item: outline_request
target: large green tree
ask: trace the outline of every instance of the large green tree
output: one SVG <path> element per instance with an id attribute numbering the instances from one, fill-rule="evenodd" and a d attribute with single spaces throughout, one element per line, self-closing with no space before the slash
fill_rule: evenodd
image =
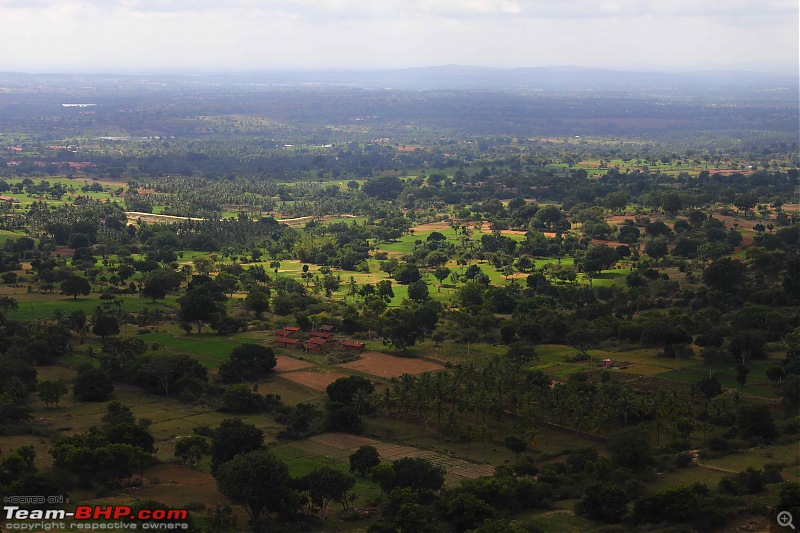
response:
<path id="1" fill-rule="evenodd" d="M 213 476 L 221 466 L 238 455 L 261 449 L 264 442 L 264 434 L 252 424 L 245 424 L 240 418 L 224 419 L 214 432 L 211 445 L 211 472 Z"/>
<path id="2" fill-rule="evenodd" d="M 243 506 L 249 515 L 251 526 L 255 529 L 260 529 L 259 520 L 261 516 L 284 510 L 292 501 L 292 491 L 289 485 L 290 479 L 287 465 L 268 450 L 256 450 L 238 455 L 219 467 L 214 475 L 220 492 L 233 502 Z"/>

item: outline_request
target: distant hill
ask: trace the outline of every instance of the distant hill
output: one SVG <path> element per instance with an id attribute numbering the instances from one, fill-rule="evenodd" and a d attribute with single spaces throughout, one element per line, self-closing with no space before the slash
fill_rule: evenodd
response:
<path id="1" fill-rule="evenodd" d="M 249 72 L 209 73 L 195 75 L 154 73 L 148 74 L 38 74 L 0 73 L 0 83 L 49 84 L 57 80 L 65 87 L 79 87 L 87 85 L 108 86 L 133 81 L 148 85 L 150 89 L 157 88 L 151 84 L 162 82 L 168 86 L 190 84 L 197 86 L 205 83 L 224 84 L 302 85 L 343 86 L 366 88 L 425 90 L 598 91 L 622 91 L 670 93 L 700 93 L 711 92 L 715 94 L 771 88 L 793 90 L 796 98 L 799 83 L 797 76 L 744 71 L 725 70 L 688 72 L 652 72 L 599 69 L 571 66 L 518 68 L 509 69 L 456 65 L 447 65 L 404 69 L 376 70 L 253 71 Z"/>

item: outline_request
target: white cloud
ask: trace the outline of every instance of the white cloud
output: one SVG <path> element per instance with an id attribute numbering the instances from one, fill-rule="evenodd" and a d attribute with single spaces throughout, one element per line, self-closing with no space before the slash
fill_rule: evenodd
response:
<path id="1" fill-rule="evenodd" d="M 0 0 L 0 69 L 28 70 L 225 69 L 247 68 L 386 67 L 452 63 L 509 66 L 572 64 L 588 66 L 669 68 L 685 66 L 733 67 L 745 64 L 777 64 L 798 68 L 798 4 L 793 0 L 302 0 Z"/>

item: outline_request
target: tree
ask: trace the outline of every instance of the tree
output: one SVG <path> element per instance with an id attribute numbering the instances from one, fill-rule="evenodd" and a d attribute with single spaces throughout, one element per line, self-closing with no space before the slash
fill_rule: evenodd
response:
<path id="1" fill-rule="evenodd" d="M 214 432 L 211 445 L 211 472 L 213 476 L 221 466 L 238 455 L 261 449 L 263 447 L 264 433 L 251 424 L 245 424 L 240 418 L 224 419 Z"/>
<path id="2" fill-rule="evenodd" d="M 703 282 L 710 288 L 730 293 L 737 292 L 742 289 L 746 280 L 746 266 L 740 260 L 725 257 L 716 260 L 706 267 L 703 272 Z"/>
<path id="3" fill-rule="evenodd" d="M 375 465 L 371 471 L 371 477 L 372 481 L 378 483 L 380 486 L 382 491 L 387 494 L 391 492 L 393 486 L 395 475 L 394 469 L 391 465 L 385 464 Z"/>
<path id="4" fill-rule="evenodd" d="M 231 296 L 231 298 L 238 288 L 238 280 L 236 276 L 227 272 L 220 272 L 215 279 L 216 284 L 217 284 L 222 292 Z"/>
<path id="5" fill-rule="evenodd" d="M 782 405 L 788 410 L 800 408 L 800 376 L 793 374 L 785 378 L 780 386 L 779 393 Z"/>
<path id="6" fill-rule="evenodd" d="M 61 282 L 61 287 L 62 293 L 77 299 L 77 295 L 88 295 L 91 290 L 91 286 L 88 280 L 82 277 L 75 275 L 71 275 Z"/>
<path id="7" fill-rule="evenodd" d="M 711 376 L 700 380 L 697 384 L 697 388 L 703 396 L 709 399 L 717 396 L 723 392 L 722 387 L 719 381 L 715 377 Z"/>
<path id="8" fill-rule="evenodd" d="M 257 530 L 260 515 L 283 511 L 292 500 L 289 484 L 290 480 L 288 467 L 273 454 L 266 450 L 255 450 L 237 456 L 219 467 L 215 474 L 218 490 L 233 502 L 244 507 L 250 518 L 251 526 Z"/>
<path id="9" fill-rule="evenodd" d="M 349 456 L 350 472 L 355 472 L 362 476 L 367 476 L 376 466 L 380 465 L 380 457 L 379 453 L 375 447 L 368 445 L 363 445 Z"/>
<path id="10" fill-rule="evenodd" d="M 459 288 L 455 296 L 456 300 L 464 307 L 477 307 L 483 304 L 483 296 L 485 289 L 483 285 L 477 282 L 467 282 Z"/>
<path id="11" fill-rule="evenodd" d="M 195 465 L 199 463 L 203 456 L 209 453 L 210 449 L 209 444 L 205 438 L 199 435 L 191 435 L 177 438 L 175 446 L 174 456 L 180 459 L 183 464 Z"/>
<path id="12" fill-rule="evenodd" d="M 250 386 L 243 384 L 232 385 L 226 388 L 222 398 L 224 408 L 222 410 L 235 413 L 250 413 L 262 411 L 266 405 L 264 397 L 253 391 Z"/>
<path id="13" fill-rule="evenodd" d="M 181 320 L 188 322 L 192 322 L 196 325 L 198 334 L 200 334 L 204 323 L 211 323 L 215 322 L 225 315 L 225 308 L 220 304 L 226 300 L 225 296 L 213 282 L 209 282 L 189 290 L 186 295 L 177 300 L 180 305 L 180 309 L 178 315 Z"/>
<path id="14" fill-rule="evenodd" d="M 271 294 L 269 288 L 259 285 L 253 285 L 244 301 L 245 308 L 255 313 L 259 319 L 263 313 L 269 310 L 270 304 L 270 298 Z"/>
<path id="15" fill-rule="evenodd" d="M 61 381 L 48 381 L 41 381 L 37 383 L 37 393 L 40 399 L 48 408 L 52 405 L 58 407 L 59 401 L 68 391 L 68 387 Z"/>
<path id="16" fill-rule="evenodd" d="M 396 177 L 392 176 L 380 176 L 368 179 L 361 187 L 362 192 L 369 196 L 376 197 L 385 200 L 395 200 L 403 189 L 403 181 Z"/>
<path id="17" fill-rule="evenodd" d="M 638 470 L 648 465 L 652 462 L 652 455 L 648 433 L 645 429 L 638 427 L 630 427 L 622 429 L 613 435 L 608 442 L 608 449 L 612 460 L 616 465 L 633 470 Z"/>
<path id="18" fill-rule="evenodd" d="M 326 392 L 331 401 L 343 403 L 348 405 L 353 403 L 353 398 L 361 391 L 369 395 L 374 393 L 375 389 L 371 381 L 360 376 L 341 377 L 329 384 L 326 388 Z"/>
<path id="19" fill-rule="evenodd" d="M 119 321 L 116 317 L 109 314 L 99 313 L 92 316 L 92 333 L 105 339 L 108 335 L 116 335 L 120 333 Z"/>
<path id="20" fill-rule="evenodd" d="M 325 427 L 328 431 L 332 431 L 356 434 L 362 433 L 364 428 L 363 421 L 354 407 L 350 405 L 337 402 L 329 402 L 326 404 L 325 423 Z"/>
<path id="21" fill-rule="evenodd" d="M 417 267 L 408 263 L 402 263 L 392 272 L 392 276 L 398 283 L 406 285 L 419 281 L 421 279 L 421 275 Z"/>
<path id="22" fill-rule="evenodd" d="M 766 344 L 764 338 L 759 332 L 751 330 L 744 330 L 734 335 L 729 342 L 728 350 L 730 354 L 744 365 L 749 361 L 755 359 L 767 359 Z"/>
<path id="23" fill-rule="evenodd" d="M 515 461 L 519 463 L 519 455 L 526 451 L 528 447 L 528 440 L 521 436 L 517 434 L 512 433 L 505 436 L 504 440 L 504 444 L 511 452 L 515 454 Z"/>
<path id="24" fill-rule="evenodd" d="M 73 394 L 78 400 L 92 402 L 106 401 L 114 390 L 114 386 L 109 375 L 101 369 L 90 367 L 83 367 L 76 378 L 73 387 Z"/>
<path id="25" fill-rule="evenodd" d="M 434 276 L 440 283 L 439 290 L 441 289 L 443 282 L 451 274 L 451 270 L 448 267 L 442 266 L 436 268 L 433 274 Z"/>
<path id="26" fill-rule="evenodd" d="M 132 425 L 135 423 L 136 419 L 129 407 L 116 400 L 109 403 L 106 408 L 106 412 L 101 419 L 105 426 Z"/>
<path id="27" fill-rule="evenodd" d="M 428 286 L 424 280 L 420 280 L 410 284 L 408 287 L 408 297 L 412 300 L 418 302 L 422 302 L 428 300 L 429 298 Z"/>
<path id="28" fill-rule="evenodd" d="M 445 471 L 441 466 L 436 466 L 426 459 L 422 458 L 403 458 L 392 462 L 392 467 L 394 474 L 394 478 L 392 484 L 393 489 L 409 488 L 416 493 L 421 494 L 430 494 L 435 493 L 441 490 L 444 484 L 444 475 Z"/>
<path id="29" fill-rule="evenodd" d="M 431 306 L 432 302 L 428 302 L 418 306 L 412 306 L 406 305 L 388 310 L 380 322 L 380 331 L 386 343 L 390 343 L 398 349 L 402 350 L 414 345 L 419 340 L 424 338 L 426 330 L 433 330 L 438 320 L 438 314 L 435 307 Z"/>
<path id="30" fill-rule="evenodd" d="M 744 364 L 740 364 L 736 366 L 736 380 L 740 386 L 744 386 L 748 373 L 749 375 L 749 370 Z"/>
<path id="31" fill-rule="evenodd" d="M 466 531 L 479 526 L 487 520 L 493 518 L 495 514 L 494 508 L 485 501 L 470 492 L 453 491 L 444 496 L 440 504 L 441 511 L 444 519 L 455 528 L 456 531 Z"/>
<path id="32" fill-rule="evenodd" d="M 394 298 L 394 293 L 392 289 L 392 284 L 390 280 L 380 280 L 375 286 L 375 294 L 382 299 L 387 302 L 393 298 Z"/>
<path id="33" fill-rule="evenodd" d="M 768 443 L 778 437 L 778 432 L 775 425 L 773 416 L 768 406 L 763 404 L 749 404 L 747 405 L 742 405 L 739 410 L 738 423 L 739 430 L 742 436 L 746 438 L 760 438 Z"/>
<path id="34" fill-rule="evenodd" d="M 649 242 L 645 245 L 645 253 L 649 256 L 653 258 L 657 263 L 664 257 L 668 254 L 668 246 L 666 240 L 662 239 L 656 239 Z"/>
<path id="35" fill-rule="evenodd" d="M 668 236 L 672 233 L 669 227 L 664 222 L 660 220 L 656 220 L 646 225 L 645 232 L 653 238 L 660 236 Z"/>
<path id="36" fill-rule="evenodd" d="M 229 382 L 246 381 L 256 379 L 271 372 L 277 363 L 273 349 L 258 344 L 246 343 L 233 349 L 228 360 L 220 365 L 219 374 L 222 379 Z"/>
<path id="37" fill-rule="evenodd" d="M 616 250 L 606 245 L 592 245 L 588 249 L 584 258 L 583 267 L 586 272 L 595 272 L 599 273 L 605 270 L 612 268 L 619 258 Z"/>
<path id="38" fill-rule="evenodd" d="M 583 496 L 576 506 L 576 513 L 594 520 L 598 520 L 611 523 L 618 523 L 627 512 L 628 505 L 630 498 L 624 489 L 617 484 L 605 483 L 595 483 L 585 489 Z"/>
<path id="39" fill-rule="evenodd" d="M 147 274 L 142 289 L 141 294 L 145 297 L 153 300 L 162 299 L 171 291 L 177 290 L 180 286 L 181 280 L 181 275 L 172 270 L 161 269 L 151 271 Z"/>
<path id="40" fill-rule="evenodd" d="M 750 211 L 756 206 L 757 202 L 757 197 L 751 191 L 746 193 L 738 194 L 735 198 L 733 203 L 738 209 L 742 211 L 745 217 L 748 217 Z"/>
<path id="41" fill-rule="evenodd" d="M 355 479 L 351 476 L 333 468 L 326 466 L 313 471 L 303 478 L 308 487 L 309 497 L 311 503 L 320 509 L 320 516 L 324 518 L 326 508 L 330 501 L 335 501 L 344 502 L 342 506 L 346 506 L 347 496 L 348 491 L 355 485 Z"/>
<path id="42" fill-rule="evenodd" d="M 91 242 L 89 238 L 86 234 L 82 233 L 72 233 L 69 238 L 68 243 L 68 247 L 74 250 L 81 248 L 86 248 L 91 246 Z"/>

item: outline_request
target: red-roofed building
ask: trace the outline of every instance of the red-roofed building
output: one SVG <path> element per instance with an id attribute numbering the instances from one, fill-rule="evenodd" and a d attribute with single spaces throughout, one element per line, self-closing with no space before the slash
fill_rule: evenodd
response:
<path id="1" fill-rule="evenodd" d="M 275 344 L 279 346 L 290 348 L 301 349 L 301 342 L 300 340 L 287 337 L 280 336 L 276 338 Z"/>
<path id="2" fill-rule="evenodd" d="M 353 341 L 342 341 L 340 344 L 343 349 L 347 351 L 359 353 L 365 351 L 365 343 Z"/>
<path id="3" fill-rule="evenodd" d="M 306 350 L 310 352 L 313 351 L 326 351 L 331 348 L 328 341 L 329 340 L 317 337 L 313 337 L 308 339 L 305 345 Z"/>
<path id="4" fill-rule="evenodd" d="M 313 331 L 309 333 L 309 336 L 315 338 L 330 339 L 333 337 L 333 333 L 321 331 Z"/>
<path id="5" fill-rule="evenodd" d="M 323 325 L 318 328 L 319 331 L 324 332 L 331 333 L 335 331 L 336 329 L 334 326 L 325 324 L 327 325 Z"/>
<path id="6" fill-rule="evenodd" d="M 282 329 L 277 330 L 272 334 L 282 337 L 292 337 L 300 332 L 301 330 L 299 327 L 287 326 Z"/>

